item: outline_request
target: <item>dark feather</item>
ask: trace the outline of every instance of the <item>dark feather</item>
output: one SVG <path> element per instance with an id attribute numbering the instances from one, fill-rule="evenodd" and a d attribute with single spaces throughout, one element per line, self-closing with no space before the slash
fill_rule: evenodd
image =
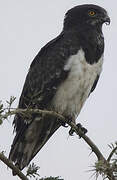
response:
<path id="1" fill-rule="evenodd" d="M 94 91 L 96 87 L 100 76 L 98 74 L 97 77 L 95 81 L 94 82 L 94 83 L 92 87 L 89 95 Z"/>
<path id="2" fill-rule="evenodd" d="M 51 103 L 57 91 L 60 86 L 67 78 L 71 69 L 65 70 L 64 67 L 72 55 L 76 55 L 81 48 L 83 50 L 84 54 L 83 58 L 85 59 L 87 66 L 85 67 L 91 66 L 97 63 L 101 58 L 104 51 L 104 39 L 102 33 L 102 24 L 107 21 L 109 22 L 110 20 L 105 10 L 99 6 L 93 5 L 80 5 L 82 6 L 77 6 L 68 11 L 65 18 L 63 30 L 61 34 L 56 38 L 43 47 L 34 59 L 30 66 L 19 102 L 19 106 L 18 107 L 23 109 L 30 108 L 34 108 L 45 109 L 50 110 L 49 106 Z M 56 119 L 40 116 L 36 114 L 28 117 L 25 117 L 20 114 L 16 114 L 13 124 L 14 124 L 16 135 L 13 142 L 9 156 L 10 161 L 11 160 L 21 169 L 28 165 L 31 160 L 38 152 L 48 140 L 52 135 L 62 124 Z M 97 77 L 92 87 L 93 88 L 88 89 L 88 93 L 94 90 L 98 81 L 100 73 Z M 88 14 L 90 9 L 97 12 L 97 16 L 92 18 Z M 78 87 L 80 89 L 81 101 L 87 89 L 84 88 L 83 90 Z M 89 88 L 90 83 L 86 86 Z M 84 100 L 80 103 L 83 104 Z M 82 71 L 85 73 L 85 70 Z M 85 80 L 85 78 L 81 78 Z M 90 76 L 89 79 L 90 82 Z"/>
<path id="3" fill-rule="evenodd" d="M 63 33 L 55 39 L 49 43 L 43 48 L 41 50 L 35 58 L 30 67 L 23 89 L 20 99 L 18 107 L 23 109 L 27 108 L 31 108 L 48 109 L 48 105 L 51 101 L 56 92 L 59 85 L 67 78 L 69 71 L 64 71 L 64 66 L 67 60 L 71 54 L 75 54 L 79 48 L 79 43 L 73 34 L 69 33 L 65 34 Z M 41 148 L 47 141 L 56 130 L 60 127 L 61 123 L 56 120 L 49 120 L 42 118 L 38 116 L 39 122 L 35 120 L 38 117 L 35 115 L 30 119 L 26 119 L 26 117 L 24 117 L 19 114 L 17 114 L 14 119 L 14 124 L 16 132 L 16 135 L 14 139 L 10 153 L 9 158 L 13 161 L 18 165 L 20 169 L 23 169 Z M 72 41 L 73 37 L 75 41 Z"/>

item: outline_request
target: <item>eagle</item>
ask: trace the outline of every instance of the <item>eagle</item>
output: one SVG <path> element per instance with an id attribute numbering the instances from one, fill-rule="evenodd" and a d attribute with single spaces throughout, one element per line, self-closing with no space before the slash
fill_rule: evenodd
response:
<path id="1" fill-rule="evenodd" d="M 102 25 L 105 23 L 110 25 L 110 19 L 105 9 L 99 6 L 91 4 L 85 4 L 76 6 L 67 11 L 65 15 L 62 32 L 54 39 L 45 45 L 36 56 L 32 62 L 29 69 L 19 101 L 18 108 L 25 109 L 29 108 L 34 109 L 39 109 L 43 110 L 54 111 L 62 115 L 66 118 L 71 119 L 74 123 L 82 108 L 86 100 L 94 90 L 96 86 L 100 76 L 102 69 L 104 53 L 104 37 L 102 31 Z M 17 113 L 14 118 L 13 124 L 16 134 L 12 144 L 9 156 L 9 159 L 21 170 L 26 167 L 35 156 L 54 133 L 60 127 L 64 124 L 56 118 L 49 117 L 37 114 L 36 113 L 31 116 L 27 117 Z"/>

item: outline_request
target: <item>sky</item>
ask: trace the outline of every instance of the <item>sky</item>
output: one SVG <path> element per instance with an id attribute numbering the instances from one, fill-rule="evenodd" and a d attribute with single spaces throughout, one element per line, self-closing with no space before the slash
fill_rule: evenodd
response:
<path id="1" fill-rule="evenodd" d="M 95 90 L 85 104 L 77 120 L 79 122 L 88 129 L 87 135 L 94 141 L 106 158 L 110 151 L 108 144 L 113 143 L 117 140 L 117 124 L 116 120 L 117 116 L 117 85 L 116 81 L 117 77 L 117 68 L 116 54 L 117 50 L 116 41 L 117 23 L 116 19 L 117 15 L 117 2 L 114 0 L 109 1 L 105 0 L 53 0 L 49 1 L 43 0 L 44 1 L 34 0 L 22 0 L 18 1 L 14 0 L 1 0 L 0 3 L 0 73 L 0 99 L 5 103 L 12 95 L 17 98 L 14 107 L 17 107 L 18 102 L 27 73 L 31 62 L 41 48 L 49 41 L 57 36 L 61 32 L 64 16 L 67 10 L 77 5 L 84 4 L 90 4 L 90 3 L 99 5 L 105 8 L 108 12 L 111 19 L 111 25 L 109 26 L 104 25 L 103 29 L 105 40 L 105 52 L 104 57 L 105 59 L 102 73 L 98 84 Z M 77 180 L 75 179 L 85 180 L 94 179 L 94 177 L 91 178 L 93 172 L 91 171 L 96 160 L 95 156 L 91 151 L 88 145 L 81 139 L 76 136 L 70 137 L 68 134 L 69 128 L 65 128 L 61 127 L 52 137 L 33 160 L 40 168 L 39 174 L 42 176 L 60 176 L 66 180 Z M 13 119 L 11 117 L 8 121 L 6 120 L 0 128 L 0 151 L 5 151 L 7 157 L 14 137 L 12 123 Z M 4 179 L 15 180 L 19 178 L 13 177 L 10 170 L 0 161 L 0 179 Z M 100 176 L 98 180 L 103 180 Z"/>

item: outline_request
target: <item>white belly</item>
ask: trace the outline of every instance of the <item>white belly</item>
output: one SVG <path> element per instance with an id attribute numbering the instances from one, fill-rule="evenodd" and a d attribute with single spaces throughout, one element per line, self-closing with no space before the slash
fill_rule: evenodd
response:
<path id="1" fill-rule="evenodd" d="M 67 63 L 64 67 L 64 70 L 70 70 L 69 74 L 66 80 L 61 84 L 56 93 L 52 101 L 51 105 L 52 109 L 64 115 L 65 116 L 71 116 L 75 118 L 80 112 L 81 109 L 89 94 L 97 75 L 99 75 L 102 69 L 103 59 L 103 57 L 102 56 L 98 62 L 92 65 L 91 65 L 86 62 L 83 50 L 82 49 L 78 51 L 77 55 L 74 55 L 70 57 Z"/>

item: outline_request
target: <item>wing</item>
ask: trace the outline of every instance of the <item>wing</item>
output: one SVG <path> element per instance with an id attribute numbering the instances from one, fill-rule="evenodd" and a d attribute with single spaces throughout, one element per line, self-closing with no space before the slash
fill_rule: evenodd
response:
<path id="1" fill-rule="evenodd" d="M 73 40 L 73 36 L 68 34 L 67 35 L 67 39 L 62 32 L 57 38 L 53 40 L 44 47 L 41 50 L 37 55 L 33 61 L 31 65 L 28 73 L 26 79 L 20 99 L 19 103 L 19 107 L 24 109 L 28 107 L 33 108 L 46 109 L 51 101 L 56 92 L 59 85 L 67 78 L 69 71 L 65 71 L 63 67 L 66 63 L 66 62 L 70 55 L 76 53 L 78 50 L 79 46 L 74 46 L 78 48 L 77 49 L 73 46 L 71 39 Z M 30 119 L 28 119 L 29 123 L 28 124 L 25 118 L 20 115 L 18 113 L 15 117 L 14 122 L 16 133 L 12 146 L 10 153 L 9 158 L 17 164 L 20 169 L 23 169 L 37 153 L 43 146 L 51 136 L 60 126 L 60 122 L 47 118 L 35 115 Z"/>
<path id="2" fill-rule="evenodd" d="M 64 71 L 63 68 L 65 61 L 65 60 L 69 54 L 66 56 L 67 53 L 65 48 L 62 48 L 61 39 L 63 38 L 63 34 L 60 34 L 58 37 L 50 42 L 44 47 L 41 50 L 37 55 L 33 61 L 31 65 L 28 73 L 26 79 L 21 96 L 19 102 L 19 108 L 23 108 L 24 109 L 28 107 L 33 108 L 38 108 L 43 109 L 47 108 L 48 103 L 49 103 L 56 92 L 58 85 L 67 77 L 68 71 Z M 14 120 L 14 123 L 16 131 L 20 130 L 24 124 L 23 120 L 16 116 Z"/>
<path id="3" fill-rule="evenodd" d="M 92 87 L 89 95 L 94 91 L 97 85 L 100 75 L 97 75 L 97 76 Z"/>

